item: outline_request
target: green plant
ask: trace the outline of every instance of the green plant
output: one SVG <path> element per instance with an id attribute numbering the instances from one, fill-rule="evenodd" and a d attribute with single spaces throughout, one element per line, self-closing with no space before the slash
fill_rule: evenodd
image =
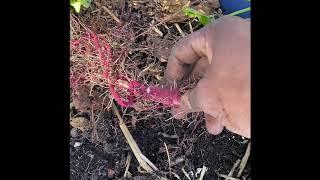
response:
<path id="1" fill-rule="evenodd" d="M 70 0 L 70 6 L 72 6 L 75 10 L 78 14 L 79 13 L 81 8 L 82 5 L 84 8 L 89 8 L 90 4 L 91 4 L 92 0 Z"/>
<path id="2" fill-rule="evenodd" d="M 184 14 L 189 17 L 192 18 L 196 17 L 199 20 L 200 24 L 204 25 L 204 26 L 210 23 L 210 22 L 215 20 L 213 16 L 208 16 L 199 11 L 189 7 L 187 7 L 183 9 Z M 249 8 L 242 9 L 229 14 L 227 15 L 234 16 L 235 16 L 239 14 L 247 12 L 251 10 L 251 7 L 247 7 Z"/>
<path id="3" fill-rule="evenodd" d="M 213 16 L 208 16 L 199 11 L 189 7 L 187 7 L 183 9 L 184 14 L 189 17 L 192 18 L 196 17 L 199 20 L 200 24 L 204 25 L 204 26 L 208 24 L 215 19 L 214 18 Z"/>

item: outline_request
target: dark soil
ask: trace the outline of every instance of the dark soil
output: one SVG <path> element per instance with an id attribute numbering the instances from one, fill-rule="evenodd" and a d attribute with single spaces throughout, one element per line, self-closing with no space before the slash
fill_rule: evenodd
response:
<path id="1" fill-rule="evenodd" d="M 194 175 L 199 167 L 207 166 L 209 169 L 203 179 L 219 179 L 218 174 L 228 174 L 237 159 L 242 159 L 248 144 L 247 140 L 226 130 L 223 131 L 220 135 L 216 136 L 211 135 L 206 132 L 203 120 L 194 131 L 193 126 L 187 127 L 187 123 L 183 123 L 177 120 L 170 120 L 167 122 L 151 117 L 140 121 L 136 124 L 136 128 L 131 128 L 132 135 L 145 156 L 159 168 L 161 172 L 157 175 L 169 179 L 177 179 L 172 174 L 170 178 L 168 166 L 168 160 L 164 144 L 166 143 L 170 155 L 171 163 L 178 159 L 183 161 L 171 167 L 171 171 L 175 173 L 182 179 L 187 179 L 182 170 L 182 166 L 186 172 L 193 172 Z M 105 179 L 120 179 L 124 174 L 126 158 L 131 152 L 130 147 L 126 144 L 125 139 L 116 123 L 117 119 L 107 113 L 104 117 L 98 121 L 101 121 L 98 129 L 101 129 L 99 133 L 102 139 L 100 143 L 93 143 L 90 133 L 84 133 L 75 138 L 72 137 L 70 143 L 70 152 L 71 162 L 70 160 L 71 179 L 96 179 L 94 180 Z M 143 177 L 147 179 L 156 179 L 157 176 L 148 177 L 147 175 L 143 174 L 138 171 L 138 164 L 133 155 L 129 170 L 133 177 Z M 241 178 L 246 180 L 250 175 L 250 160 L 248 162 Z M 74 147 L 75 142 L 81 142 L 80 147 Z M 108 178 L 108 171 L 114 172 L 114 175 L 110 174 Z M 233 174 L 238 174 L 236 170 Z"/>

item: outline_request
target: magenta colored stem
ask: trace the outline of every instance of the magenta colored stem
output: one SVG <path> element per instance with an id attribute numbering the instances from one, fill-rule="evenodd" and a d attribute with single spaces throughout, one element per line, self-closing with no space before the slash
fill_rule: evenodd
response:
<path id="1" fill-rule="evenodd" d="M 118 81 L 122 78 L 117 78 L 113 85 L 109 78 L 110 74 L 110 67 L 109 62 L 111 58 L 111 49 L 108 43 L 100 44 L 98 36 L 94 33 L 90 31 L 90 35 L 94 45 L 98 51 L 104 71 L 103 76 L 108 80 L 109 86 L 109 90 L 114 99 L 123 107 L 132 107 L 134 101 L 134 97 L 142 98 L 147 101 L 151 101 L 163 104 L 164 107 L 171 107 L 179 105 L 180 98 L 178 89 L 168 89 L 155 86 L 147 86 L 137 81 L 130 81 L 127 87 L 120 87 L 123 88 L 127 88 L 129 94 L 127 100 L 123 99 L 115 89 L 115 85 L 121 86 Z M 78 44 L 75 40 L 74 45 Z"/>

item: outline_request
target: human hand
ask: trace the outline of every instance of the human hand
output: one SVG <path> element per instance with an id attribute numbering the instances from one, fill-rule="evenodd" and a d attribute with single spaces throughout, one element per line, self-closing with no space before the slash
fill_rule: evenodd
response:
<path id="1" fill-rule="evenodd" d="M 171 84 L 175 81 L 179 82 L 186 77 L 201 77 L 195 88 L 182 95 L 180 105 L 172 110 L 173 115 L 178 119 L 183 118 L 187 113 L 203 111 L 205 114 L 205 121 L 208 132 L 215 135 L 221 133 L 224 127 L 233 132 L 246 137 L 250 139 L 250 123 L 251 119 L 250 112 L 250 80 L 251 76 L 250 69 L 250 21 L 237 17 L 229 16 L 225 16 L 208 25 L 179 41 L 173 49 L 169 58 L 165 74 L 165 80 Z"/>

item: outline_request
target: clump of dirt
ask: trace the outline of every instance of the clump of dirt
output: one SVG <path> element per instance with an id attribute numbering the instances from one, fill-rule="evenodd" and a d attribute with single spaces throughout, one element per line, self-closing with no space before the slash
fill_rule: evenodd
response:
<path id="1" fill-rule="evenodd" d="M 105 96 L 101 96 L 102 93 L 97 90 L 99 89 L 90 89 L 90 87 L 85 85 L 83 85 L 75 90 L 72 97 L 74 108 L 81 112 L 88 112 L 92 111 L 97 112 L 97 111 L 106 107 L 109 102 L 109 100 L 108 96 L 104 95 Z"/>

